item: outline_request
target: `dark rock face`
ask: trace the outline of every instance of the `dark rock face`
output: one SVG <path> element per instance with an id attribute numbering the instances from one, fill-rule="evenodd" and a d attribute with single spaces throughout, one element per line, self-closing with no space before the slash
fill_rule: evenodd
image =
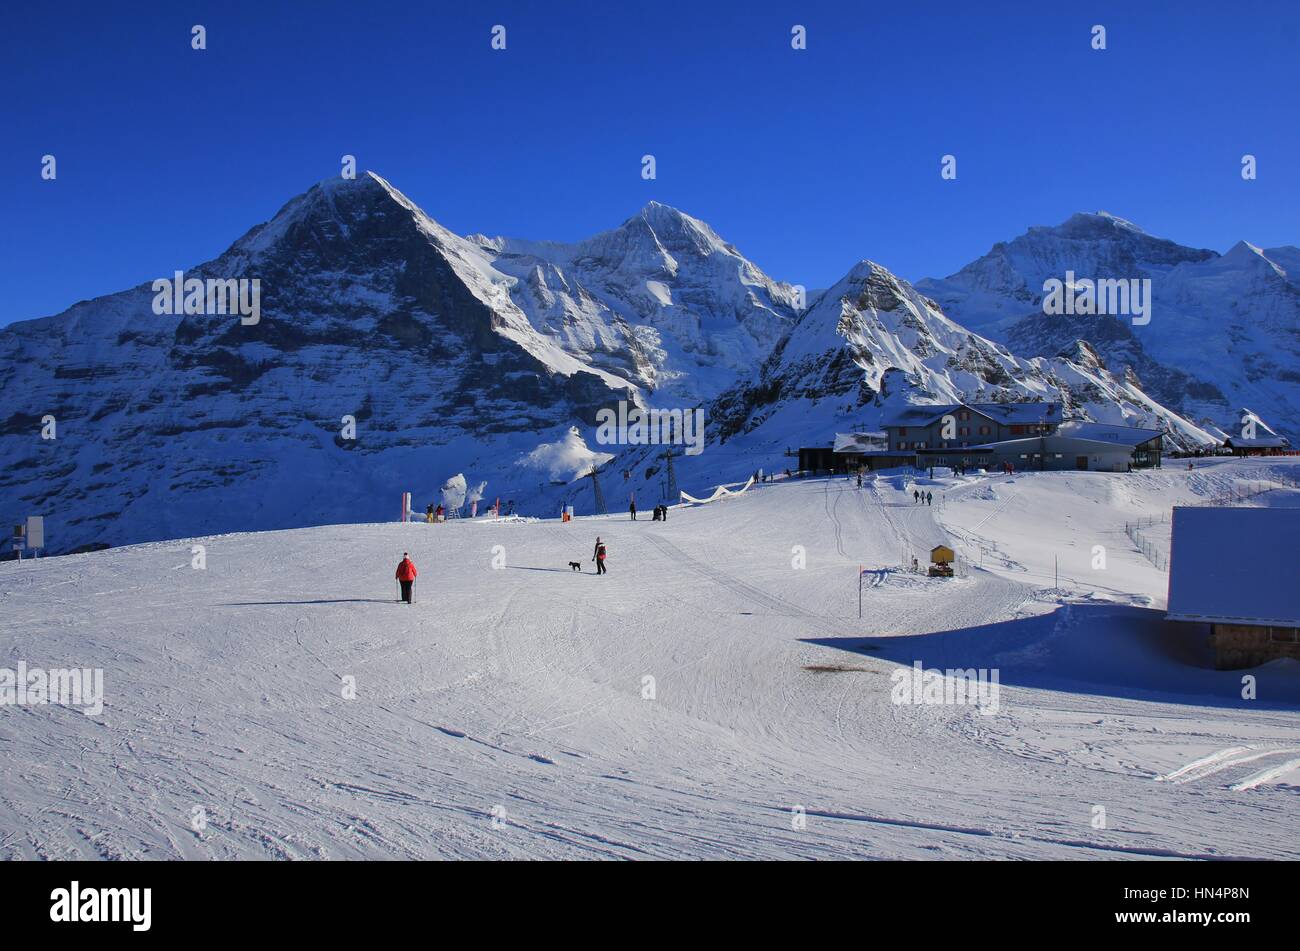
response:
<path id="1" fill-rule="evenodd" d="M 1027 317 L 1013 325 L 1007 332 L 1007 343 L 1012 350 L 1024 356 L 1063 357 L 1080 362 L 1093 361 L 1112 372 L 1125 373 L 1147 393 L 1162 404 L 1177 408 L 1189 400 L 1220 405 L 1226 413 L 1230 402 L 1214 383 L 1195 379 L 1182 371 L 1165 366 L 1149 356 L 1127 322 L 1105 315 L 1076 315 L 1067 319 L 1039 313 Z"/>

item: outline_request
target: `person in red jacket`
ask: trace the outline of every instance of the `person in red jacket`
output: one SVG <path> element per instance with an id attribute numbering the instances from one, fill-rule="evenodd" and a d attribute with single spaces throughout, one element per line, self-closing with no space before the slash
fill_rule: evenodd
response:
<path id="1" fill-rule="evenodd" d="M 418 573 L 416 567 L 409 557 L 409 553 L 404 552 L 403 557 L 396 570 L 396 578 L 400 584 L 401 598 L 405 603 L 412 604 L 413 585 Z"/>

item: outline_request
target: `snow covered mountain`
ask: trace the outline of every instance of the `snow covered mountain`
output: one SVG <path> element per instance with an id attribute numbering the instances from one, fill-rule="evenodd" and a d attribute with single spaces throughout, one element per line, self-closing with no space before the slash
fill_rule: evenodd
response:
<path id="1" fill-rule="evenodd" d="M 1248 404 L 1286 433 L 1300 432 L 1300 248 L 1286 247 L 1263 250 L 1241 241 L 1224 255 L 1150 236 L 1131 222 L 1103 213 L 1074 215 L 1058 227 L 1035 227 L 1011 241 L 997 243 L 990 252 L 944 280 L 920 280 L 918 290 L 938 301 L 949 317 L 1028 356 L 1051 356 L 1071 351 L 1084 339 L 1113 373 L 1130 375 L 1155 399 L 1206 426 L 1233 432 L 1240 430 L 1239 408 Z M 1065 279 L 1068 271 L 1078 279 L 1150 280 L 1151 321 L 1143 326 L 1115 316 L 1050 316 L 1043 313 L 1044 281 Z"/>
<path id="2" fill-rule="evenodd" d="M 147 284 L 0 330 L 0 387 L 10 398 L 0 418 L 0 508 L 15 523 L 28 514 L 46 515 L 51 551 L 201 534 L 395 518 L 403 490 L 422 508 L 453 475 L 526 509 L 548 511 L 595 490 L 574 480 L 621 448 L 597 443 L 598 412 L 618 404 L 683 409 L 707 405 L 708 452 L 681 460 L 682 488 L 699 488 L 778 464 L 786 447 L 829 440 L 836 431 L 875 429 L 891 404 L 940 401 L 1056 400 L 1081 419 L 1167 427 L 1182 444 L 1208 443 L 1214 436 L 1171 410 L 1173 398 L 1274 407 L 1257 386 L 1250 401 L 1144 355 L 1143 342 L 1120 334 L 1045 343 L 1015 324 L 1033 360 L 958 325 L 935 302 L 867 260 L 797 314 L 795 288 L 771 279 L 701 221 L 654 201 L 619 227 L 574 244 L 454 235 L 374 173 L 354 180 L 328 179 L 299 196 L 216 259 L 185 272 L 190 281 L 257 280 L 262 289 L 260 320 L 200 312 L 155 313 L 157 293 Z M 1221 258 L 1147 238 L 1129 225 L 1106 219 L 1071 226 L 1120 230 L 1131 247 L 1112 261 L 1141 260 L 1152 268 L 1212 267 L 1234 289 L 1251 262 L 1245 252 Z M 624 449 L 608 468 L 623 475 L 612 509 L 637 492 L 644 506 L 670 494 L 660 446 Z M 1289 315 L 1274 284 L 1287 276 L 1274 266 L 1257 273 L 1260 295 L 1274 294 L 1268 328 L 1281 335 Z M 991 290 L 981 300 L 1011 306 Z"/>
<path id="3" fill-rule="evenodd" d="M 823 425 L 875 430 L 891 408 L 904 403 L 966 401 L 970 402 L 1061 401 L 1067 416 L 1128 425 L 1167 427 L 1182 442 L 1208 442 L 1210 437 L 1146 395 L 1134 380 L 1110 372 L 1085 343 L 1073 352 L 1052 358 L 1021 359 L 1004 347 L 956 324 L 932 301 L 876 263 L 864 260 L 809 309 L 764 365 L 756 383 L 738 386 L 714 404 L 720 436 L 724 438 L 762 426 L 779 416 L 805 419 L 827 416 Z"/>
<path id="4" fill-rule="evenodd" d="M 700 222 L 656 204 L 616 230 L 570 247 L 512 242 L 462 239 L 441 227 L 383 179 L 368 173 L 355 180 L 329 179 L 289 202 L 271 221 L 253 229 L 216 260 L 184 272 L 189 280 L 257 279 L 261 288 L 261 317 L 255 324 L 230 315 L 156 314 L 150 284 L 75 305 L 64 313 L 0 330 L 0 384 L 10 399 L 0 422 L 0 508 L 16 522 L 28 514 L 46 514 L 52 550 L 241 529 L 261 529 L 395 516 L 402 490 L 414 490 L 420 503 L 457 471 L 489 481 L 488 496 L 522 497 L 553 480 L 577 474 L 556 470 L 557 460 L 584 467 L 595 457 L 571 429 L 594 424 L 596 409 L 624 400 L 652 404 L 660 387 L 698 400 L 733 382 L 737 369 L 761 358 L 792 319 L 793 289 L 774 283 Z"/>
<path id="5" fill-rule="evenodd" d="M 930 299 L 880 265 L 865 259 L 814 301 L 754 374 L 740 381 L 706 407 L 708 447 L 701 455 L 675 459 L 675 472 L 682 487 L 741 481 L 758 469 L 794 466 L 785 454 L 800 446 L 829 445 L 835 433 L 876 431 L 901 406 L 920 403 L 1060 401 L 1066 418 L 1168 430 L 1170 447 L 1212 445 L 1218 438 L 1149 396 L 1132 373 L 1111 371 L 1090 344 L 1080 340 L 1072 350 L 1053 357 L 1021 358 L 1002 345 L 957 325 Z M 609 471 L 628 473 L 622 486 L 639 499 L 655 499 L 663 494 L 666 464 L 661 446 L 629 448 L 610 464 Z"/>
<path id="6" fill-rule="evenodd" d="M 493 266 L 518 280 L 511 293 L 541 331 L 571 351 L 590 356 L 592 365 L 605 367 L 666 398 L 690 402 L 715 396 L 764 358 L 795 319 L 795 288 L 773 281 L 704 223 L 662 203 L 652 202 L 617 228 L 572 245 L 475 236 L 469 238 L 494 255 Z"/>

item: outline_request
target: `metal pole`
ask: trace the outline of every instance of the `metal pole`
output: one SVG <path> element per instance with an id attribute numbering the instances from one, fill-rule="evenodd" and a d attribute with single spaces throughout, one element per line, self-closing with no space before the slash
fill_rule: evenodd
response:
<path id="1" fill-rule="evenodd" d="M 859 591 L 859 612 L 858 616 L 860 620 L 862 616 L 862 567 L 860 564 L 858 573 Z"/>

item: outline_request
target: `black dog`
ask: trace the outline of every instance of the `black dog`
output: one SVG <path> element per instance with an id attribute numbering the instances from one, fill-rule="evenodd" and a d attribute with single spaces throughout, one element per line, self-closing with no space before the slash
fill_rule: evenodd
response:
<path id="1" fill-rule="evenodd" d="M 582 567 L 580 562 L 570 562 L 568 563 L 572 570 L 577 571 L 581 571 Z"/>

